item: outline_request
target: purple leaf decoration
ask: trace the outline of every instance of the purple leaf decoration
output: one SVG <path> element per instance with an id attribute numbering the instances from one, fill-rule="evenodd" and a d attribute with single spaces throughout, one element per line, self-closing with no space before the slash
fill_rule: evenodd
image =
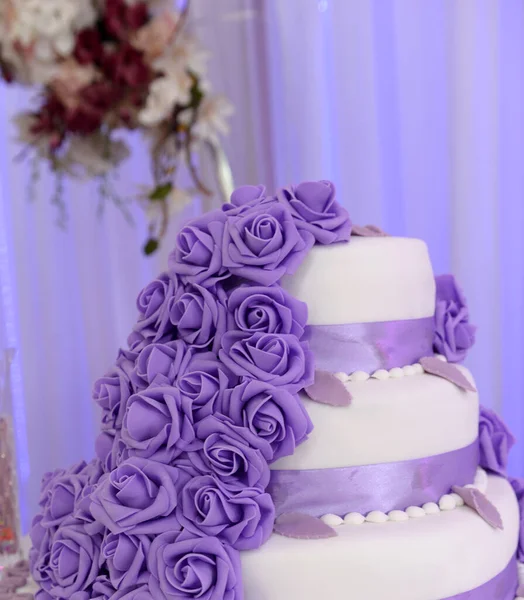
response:
<path id="1" fill-rule="evenodd" d="M 316 402 L 333 406 L 347 406 L 351 404 L 352 398 L 351 394 L 346 388 L 344 384 L 332 373 L 326 371 L 316 370 L 314 383 L 305 389 L 305 393 L 309 396 L 310 399 Z"/>
<path id="2" fill-rule="evenodd" d="M 319 539 L 335 537 L 339 534 L 331 527 L 318 518 L 305 514 L 293 512 L 294 513 L 285 513 L 279 516 L 275 521 L 274 530 L 276 533 L 286 537 L 301 539 Z"/>
<path id="3" fill-rule="evenodd" d="M 480 490 L 472 487 L 466 487 L 454 486 L 453 491 L 459 495 L 464 500 L 465 504 L 477 512 L 488 524 L 494 528 L 500 529 L 504 528 L 502 519 L 500 514 L 496 507 L 492 503 Z"/>
<path id="4" fill-rule="evenodd" d="M 372 225 L 361 226 L 352 224 L 351 234 L 356 236 L 365 237 L 388 237 L 388 234 L 381 230 L 378 226 Z"/>
<path id="5" fill-rule="evenodd" d="M 420 363 L 426 373 L 441 377 L 449 381 L 464 390 L 476 392 L 476 388 L 472 385 L 462 372 L 454 364 L 446 362 L 431 356 L 420 359 Z"/>

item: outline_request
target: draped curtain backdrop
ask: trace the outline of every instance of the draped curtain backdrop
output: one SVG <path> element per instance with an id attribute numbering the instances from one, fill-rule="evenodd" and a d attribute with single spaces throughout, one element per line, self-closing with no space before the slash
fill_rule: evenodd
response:
<path id="1" fill-rule="evenodd" d="M 237 108 L 226 145 L 237 184 L 262 182 L 269 188 L 306 179 L 328 178 L 336 182 L 338 197 L 358 224 L 376 223 L 392 234 L 420 237 L 428 242 L 435 273 L 455 272 L 468 297 L 473 321 L 479 325 L 477 343 L 467 360 L 474 372 L 483 403 L 497 409 L 522 441 L 512 455 L 511 470 L 524 475 L 524 127 L 524 4 L 519 0 L 225 0 L 219 2 L 192 1 L 192 23 L 213 55 L 209 69 L 217 89 L 227 93 Z M 92 456 L 98 416 L 90 398 L 93 381 L 109 367 L 133 324 L 137 291 L 165 266 L 169 242 L 153 260 L 142 257 L 139 249 L 146 230 L 138 211 L 132 228 L 114 206 L 107 206 L 103 218 L 96 217 L 96 187 L 72 183 L 66 186 L 70 218 L 65 232 L 56 227 L 52 177 L 43 172 L 32 201 L 27 200 L 29 168 L 16 159 L 19 149 L 13 141 L 12 116 L 29 101 L 25 91 L 4 87 L 0 93 L 1 132 L 0 156 L 0 346 L 19 349 L 13 367 L 13 411 L 16 431 L 23 517 L 26 525 L 36 506 L 40 477 L 46 470 Z M 130 195 L 147 175 L 147 156 L 137 143 L 137 152 L 120 174 L 120 188 Z M 180 217 L 180 221 L 219 202 L 215 199 L 199 200 Z"/>

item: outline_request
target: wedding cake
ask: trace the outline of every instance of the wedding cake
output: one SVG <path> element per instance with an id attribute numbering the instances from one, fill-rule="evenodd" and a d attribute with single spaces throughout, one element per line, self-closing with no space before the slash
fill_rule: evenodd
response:
<path id="1" fill-rule="evenodd" d="M 114 365 L 94 386 L 94 398 L 103 411 L 95 459 L 44 476 L 39 513 L 32 524 L 31 572 L 39 588 L 38 599 L 107 599 L 324 600 L 513 600 L 524 593 L 519 587 L 519 561 L 524 561 L 524 482 L 507 477 L 507 456 L 514 439 L 496 414 L 480 406 L 473 377 L 461 363 L 475 339 L 464 296 L 452 276 L 434 277 L 426 246 L 421 240 L 390 237 L 376 227 L 352 224 L 330 181 L 306 182 L 267 195 L 263 187 L 246 186 L 235 191 L 229 203 L 188 223 L 177 236 L 167 270 L 138 294 L 138 321 Z"/>

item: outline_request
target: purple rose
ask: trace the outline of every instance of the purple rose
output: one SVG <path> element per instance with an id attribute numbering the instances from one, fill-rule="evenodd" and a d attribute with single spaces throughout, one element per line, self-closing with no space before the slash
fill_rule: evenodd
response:
<path id="1" fill-rule="evenodd" d="M 181 230 L 176 239 L 175 248 L 169 258 L 169 267 L 172 272 L 181 275 L 184 280 L 190 283 L 194 283 L 209 287 L 229 275 L 223 265 L 222 256 L 222 247 L 226 215 L 220 210 L 215 210 L 192 221 Z"/>
<path id="2" fill-rule="evenodd" d="M 149 581 L 145 584 L 141 585 L 117 590 L 115 594 L 112 598 L 112 600 L 155 600 L 152 594 L 149 585 Z"/>
<path id="3" fill-rule="evenodd" d="M 148 567 L 151 574 L 149 585 L 153 597 L 170 600 L 195 598 L 201 600 L 242 600 L 243 596 L 239 555 L 237 551 L 222 543 L 215 537 L 195 537 L 187 532 L 173 532 L 169 531 L 160 535 L 153 540 L 148 560 Z"/>
<path id="4" fill-rule="evenodd" d="M 178 502 L 177 487 L 183 485 L 185 474 L 176 468 L 153 461 L 137 457 L 130 457 L 105 478 L 92 493 L 91 511 L 93 516 L 113 533 L 156 534 L 169 529 L 176 530 L 181 529 L 174 513 Z"/>
<path id="5" fill-rule="evenodd" d="M 102 429 L 109 429 L 121 427 L 122 420 L 127 400 L 132 393 L 131 383 L 127 374 L 120 368 L 116 366 L 104 376 L 96 381 L 93 390 L 93 398 L 97 404 L 101 407 L 103 412 L 102 421 Z"/>
<path id="6" fill-rule="evenodd" d="M 177 508 L 177 517 L 183 528 L 194 534 L 215 537 L 239 550 L 258 549 L 269 537 L 273 529 L 275 513 L 274 505 L 270 495 L 254 488 L 235 489 L 212 476 L 207 475 L 191 479 L 182 490 L 180 501 Z"/>
<path id="7" fill-rule="evenodd" d="M 86 590 L 97 577 L 101 540 L 101 535 L 89 535 L 85 530 L 82 523 L 72 518 L 63 522 L 54 537 L 50 554 L 48 569 L 52 583 L 50 594 L 58 598 L 68 599 L 76 592 Z"/>
<path id="8" fill-rule="evenodd" d="M 480 466 L 485 469 L 499 475 L 505 476 L 509 452 L 515 442 L 514 437 L 503 422 L 496 413 L 482 406 L 480 409 L 479 434 L 480 456 Z"/>
<path id="9" fill-rule="evenodd" d="M 91 594 L 87 600 L 108 600 L 114 597 L 116 591 L 109 578 L 107 574 L 102 573 L 97 576 L 95 581 L 92 586 Z M 84 600 L 83 598 L 78 600 Z"/>
<path id="10" fill-rule="evenodd" d="M 67 471 L 52 480 L 46 487 L 45 492 L 41 495 L 40 504 L 42 508 L 42 517 L 41 525 L 46 528 L 53 527 L 57 527 L 68 517 L 73 514 L 78 499 L 83 489 L 88 484 L 88 474 L 84 473 L 87 466 L 84 462 L 81 472 L 77 472 L 77 464 L 73 468 L 71 473 Z"/>
<path id="11" fill-rule="evenodd" d="M 116 534 L 112 533 L 108 533 L 103 541 L 101 549 L 101 557 L 105 560 L 112 585 L 117 589 L 122 589 L 141 584 L 146 583 L 149 577 L 147 572 L 146 561 L 151 543 L 149 537 L 145 535 L 131 535 L 124 533 Z"/>
<path id="12" fill-rule="evenodd" d="M 286 334 L 275 334 L 255 333 L 251 335 L 241 332 L 228 332 L 222 339 L 222 349 L 219 353 L 220 360 L 236 375 L 251 378 L 271 384 L 277 387 L 284 387 L 293 394 L 313 383 L 314 375 L 314 361 L 307 344 L 298 340 L 294 335 Z"/>
<path id="13" fill-rule="evenodd" d="M 265 488 L 269 481 L 269 470 L 267 462 L 271 457 L 272 452 L 268 442 L 256 436 L 247 428 L 234 425 L 232 421 L 223 415 L 209 416 L 196 425 L 197 437 L 203 441 L 203 447 L 199 451 L 188 453 L 188 458 L 200 474 L 214 474 L 225 483 L 237 486 Z"/>
<path id="14" fill-rule="evenodd" d="M 256 332 L 265 333 L 292 334 L 299 338 L 303 335 L 307 320 L 307 305 L 291 296 L 278 286 L 269 287 L 244 285 L 233 290 L 228 300 L 229 324 L 228 329 L 236 328 L 242 331 L 252 333 Z"/>
<path id="15" fill-rule="evenodd" d="M 136 392 L 142 390 L 159 380 L 164 382 L 166 378 L 169 382 L 175 381 L 179 374 L 183 373 L 189 362 L 192 353 L 190 349 L 183 340 L 178 340 L 163 344 L 151 344 L 145 347 L 138 355 L 134 369 L 131 375 L 131 380 Z"/>
<path id="16" fill-rule="evenodd" d="M 313 236 L 307 232 L 299 232 L 288 209 L 280 204 L 276 203 L 262 203 L 236 215 L 229 215 L 224 233 L 223 250 L 223 264 L 233 274 L 264 285 L 270 285 L 277 282 L 285 273 L 294 273 L 314 243 Z"/>
<path id="17" fill-rule="evenodd" d="M 172 302 L 183 289 L 176 274 L 162 273 L 159 277 L 148 284 L 140 293 L 137 299 L 137 306 L 140 316 L 138 321 L 133 330 L 141 333 L 147 338 L 154 342 L 159 341 L 163 336 L 173 334 L 174 328 L 169 318 L 169 308 Z"/>
<path id="18" fill-rule="evenodd" d="M 517 559 L 519 563 L 524 562 L 524 479 L 510 478 L 509 480 L 512 486 L 518 501 L 520 514 L 520 518 L 519 541 L 517 551 Z"/>
<path id="19" fill-rule="evenodd" d="M 238 187 L 231 195 L 230 202 L 222 205 L 222 211 L 226 212 L 228 216 L 237 215 L 245 212 L 254 206 L 259 206 L 263 203 L 277 202 L 277 199 L 273 196 L 266 196 L 266 188 L 262 185 L 255 186 L 249 185 Z"/>
<path id="20" fill-rule="evenodd" d="M 96 521 L 91 511 L 91 499 L 94 491 L 98 485 L 98 482 L 94 484 L 89 484 L 83 489 L 75 507 L 74 518 L 83 524 L 85 532 L 90 535 L 101 534 L 104 532 L 104 527 L 100 522 Z M 106 476 L 105 474 L 99 481 L 103 480 Z"/>
<path id="21" fill-rule="evenodd" d="M 183 411 L 179 392 L 176 388 L 168 386 L 151 387 L 134 395 L 129 399 L 121 433 L 122 439 L 129 449 L 129 455 L 150 458 L 166 463 L 170 462 L 183 451 L 193 449 L 195 438 L 194 428 L 191 420 Z"/>
<path id="22" fill-rule="evenodd" d="M 347 212 L 335 199 L 335 186 L 330 181 L 319 181 L 317 182 L 304 182 L 294 187 L 281 189 L 277 195 L 278 200 L 289 209 L 298 228 L 310 232 L 314 237 L 317 243 L 324 244 L 330 244 L 343 241 L 349 241 L 351 233 L 351 221 Z"/>
<path id="23" fill-rule="evenodd" d="M 223 406 L 224 413 L 230 417 L 236 425 L 242 426 L 247 428 L 258 437 L 264 439 L 270 444 L 273 454 L 271 462 L 285 456 L 292 455 L 296 446 L 306 440 L 313 427 L 312 423 L 299 397 L 291 394 L 285 388 L 276 388 L 263 382 L 255 380 L 246 380 L 235 388 L 227 391 L 224 398 Z"/>
<path id="24" fill-rule="evenodd" d="M 179 391 L 184 413 L 191 417 L 191 422 L 195 423 L 216 412 L 221 412 L 221 405 L 223 394 L 227 388 L 236 385 L 238 378 L 234 375 L 217 359 L 213 353 L 202 353 L 194 355 L 184 374 L 178 378 L 176 385 Z"/>
<path id="25" fill-rule="evenodd" d="M 101 432 L 97 437 L 95 441 L 95 453 L 102 464 L 105 472 L 108 472 L 112 470 L 111 456 L 115 437 L 115 430 L 107 430 Z"/>
<path id="26" fill-rule="evenodd" d="M 105 467 L 106 472 L 110 472 L 127 460 L 130 456 L 129 448 L 122 438 L 121 431 L 115 432 L 115 437 L 113 441 L 113 445 L 111 454 L 106 458 Z"/>
<path id="27" fill-rule="evenodd" d="M 435 278 L 436 288 L 434 351 L 443 355 L 451 362 L 460 362 L 465 358 L 467 351 L 474 345 L 476 328 L 469 323 L 469 313 L 464 295 L 452 275 L 442 275 Z"/>
<path id="28" fill-rule="evenodd" d="M 52 596 L 47 592 L 43 589 L 38 589 L 36 593 L 35 594 L 35 600 L 54 600 L 53 596 Z"/>
<path id="29" fill-rule="evenodd" d="M 221 336 L 225 333 L 227 317 L 226 306 L 227 299 L 224 291 L 219 284 L 210 289 L 197 285 L 187 286 L 185 291 L 171 307 L 170 316 L 172 322 L 177 328 L 180 338 L 193 347 L 201 349 L 209 349 L 217 352 L 220 345 Z"/>

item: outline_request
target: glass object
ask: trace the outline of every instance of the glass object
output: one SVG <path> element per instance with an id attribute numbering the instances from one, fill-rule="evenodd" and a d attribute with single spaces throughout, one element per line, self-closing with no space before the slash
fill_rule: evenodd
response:
<path id="1" fill-rule="evenodd" d="M 20 540 L 19 535 L 20 531 L 16 475 L 16 457 L 12 423 L 11 396 L 10 368 L 15 351 L 9 349 L 0 354 L 0 562 L 4 559 L 18 554 L 20 549 Z"/>

